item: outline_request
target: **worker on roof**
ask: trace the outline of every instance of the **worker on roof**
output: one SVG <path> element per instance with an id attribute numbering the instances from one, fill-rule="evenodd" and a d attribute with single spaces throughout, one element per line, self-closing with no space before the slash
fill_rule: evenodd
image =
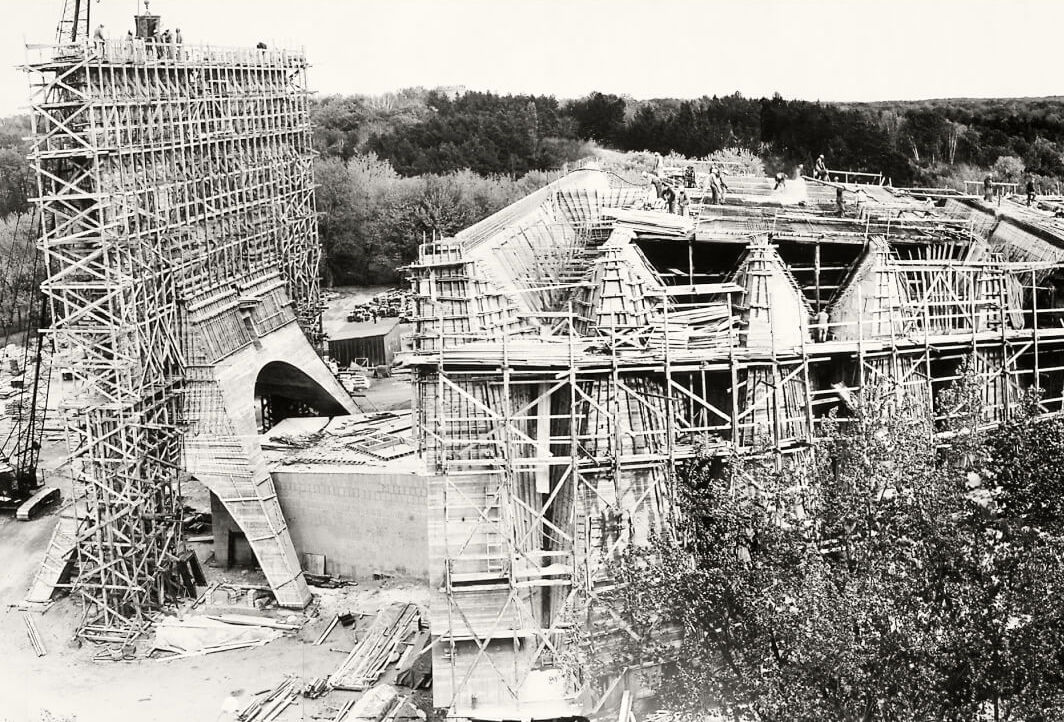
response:
<path id="1" fill-rule="evenodd" d="M 710 180 L 711 204 L 722 204 L 724 201 L 725 192 L 729 189 L 722 177 L 718 168 L 715 166 L 711 169 Z"/>
<path id="2" fill-rule="evenodd" d="M 828 175 L 825 162 L 824 155 L 820 153 L 815 163 L 813 175 L 814 179 L 823 180 L 827 179 Z"/>
<path id="3" fill-rule="evenodd" d="M 665 184 L 662 194 L 662 199 L 666 202 L 669 213 L 676 213 L 676 203 L 677 195 L 671 185 Z"/>
<path id="4" fill-rule="evenodd" d="M 686 167 L 684 171 L 684 185 L 688 188 L 694 188 L 696 185 L 696 175 L 694 166 L 689 164 Z"/>

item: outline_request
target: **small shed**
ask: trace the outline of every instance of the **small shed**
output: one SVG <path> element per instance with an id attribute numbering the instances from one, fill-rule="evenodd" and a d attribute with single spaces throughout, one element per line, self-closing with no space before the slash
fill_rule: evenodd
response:
<path id="1" fill-rule="evenodd" d="M 329 356 L 341 367 L 346 367 L 355 359 L 366 358 L 371 366 L 391 364 L 395 354 L 401 350 L 401 331 L 398 319 L 386 319 L 377 323 L 365 322 L 355 322 L 345 323 L 330 334 L 329 343 Z"/>

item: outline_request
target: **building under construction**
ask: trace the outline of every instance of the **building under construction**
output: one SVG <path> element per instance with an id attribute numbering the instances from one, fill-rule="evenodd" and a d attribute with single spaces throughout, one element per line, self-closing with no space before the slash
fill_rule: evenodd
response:
<path id="1" fill-rule="evenodd" d="M 625 623 L 596 597 L 611 584 L 607 562 L 668 524 L 676 466 L 698 454 L 770 453 L 782 460 L 809 448 L 832 417 L 845 417 L 872 395 L 893 397 L 944 419 L 939 399 L 968 359 L 981 380 L 987 425 L 1007 419 L 1026 389 L 1040 387 L 1045 414 L 1064 410 L 1063 228 L 1051 212 L 988 204 L 946 189 L 888 189 L 874 175 L 835 173 L 841 182 L 792 181 L 776 189 L 771 179 L 732 174 L 724 204 L 706 203 L 695 171 L 690 216 L 661 211 L 652 187 L 591 168 L 576 171 L 451 238 L 423 245 L 409 271 L 418 301 L 410 356 L 419 461 L 397 436 L 411 425 L 406 418 L 304 419 L 288 424 L 318 435 L 333 427 L 358 427 L 360 448 L 344 440 L 295 453 L 281 488 L 275 487 L 259 431 L 292 416 L 339 416 L 358 409 L 318 355 L 320 303 L 305 56 L 297 51 L 208 47 L 156 40 L 157 16 L 140 15 L 134 38 L 90 41 L 88 19 L 75 2 L 55 44 L 30 47 L 34 166 L 56 361 L 75 381 L 63 404 L 75 497 L 58 525 L 30 599 L 47 600 L 72 558 L 75 589 L 83 601 L 82 639 L 126 643 L 143 631 L 153 613 L 190 586 L 182 534 L 181 485 L 190 475 L 210 488 L 227 533 L 242 534 L 281 606 L 303 608 L 311 597 L 281 503 L 297 496 L 308 526 L 331 514 L 307 543 L 341 545 L 355 504 L 353 467 L 373 455 L 374 513 L 395 522 L 386 506 L 419 503 L 428 484 L 427 563 L 405 559 L 408 569 L 429 570 L 434 706 L 471 719 L 547 719 L 594 715 L 639 691 L 641 669 L 607 680 L 576 679 L 563 669 L 566 641 L 576 625 L 588 625 L 605 641 Z M 360 539 L 388 533 L 367 518 Z M 425 540 L 410 533 L 406 552 Z"/>
<path id="2" fill-rule="evenodd" d="M 89 40 L 88 3 L 68 2 L 57 44 L 28 47 L 33 127 L 31 162 L 37 174 L 43 250 L 49 273 L 43 288 L 52 306 L 52 339 L 76 386 L 64 401 L 74 489 L 73 506 L 59 524 L 30 599 L 46 599 L 73 549 L 76 589 L 85 603 L 80 637 L 98 641 L 125 642 L 142 631 L 148 616 L 181 588 L 181 480 L 189 473 L 210 488 L 242 530 L 281 605 L 303 607 L 310 597 L 259 446 L 257 414 L 273 419 L 310 412 L 335 415 L 355 408 L 306 338 L 317 339 L 320 310 L 317 237 L 304 54 L 298 51 L 224 48 L 159 42 L 157 15 L 136 17 L 137 37 Z"/>
<path id="3" fill-rule="evenodd" d="M 730 193 L 722 205 L 704 204 L 699 187 L 688 188 L 694 213 L 688 217 L 651 209 L 653 191 L 599 170 L 576 171 L 456 236 L 423 246 L 410 272 L 418 295 L 414 365 L 419 440 L 431 472 L 429 530 L 435 704 L 462 718 L 510 719 L 588 716 L 616 706 L 623 692 L 638 690 L 639 669 L 608 680 L 572 679 L 561 669 L 565 643 L 572 626 L 587 624 L 604 639 L 624 631 L 624 621 L 596 600 L 611 583 L 605 564 L 627 545 L 642 542 L 668 521 L 672 470 L 697 453 L 767 452 L 784 458 L 808 448 L 832 413 L 844 417 L 872 395 L 892 397 L 945 418 L 938 400 L 968 358 L 982 382 L 986 424 L 1006 420 L 1025 389 L 1041 387 L 1043 411 L 1060 414 L 1064 389 L 1064 318 L 1060 314 L 1064 231 L 1050 213 L 1024 210 L 1008 201 L 996 208 L 945 189 L 887 189 L 873 175 L 842 176 L 839 183 L 791 180 L 777 190 L 769 178 L 729 176 Z"/>

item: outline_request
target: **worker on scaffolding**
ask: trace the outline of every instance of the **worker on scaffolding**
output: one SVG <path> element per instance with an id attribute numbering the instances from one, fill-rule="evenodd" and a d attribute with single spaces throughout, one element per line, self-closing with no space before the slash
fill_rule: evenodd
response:
<path id="1" fill-rule="evenodd" d="M 825 162 L 824 155 L 820 154 L 815 162 L 813 175 L 814 179 L 821 180 L 825 180 L 828 178 L 828 174 Z"/>
<path id="2" fill-rule="evenodd" d="M 655 197 L 659 199 L 662 198 L 663 186 L 662 178 L 652 171 L 650 172 L 644 172 L 643 177 L 648 180 L 655 190 Z"/>
<path id="3" fill-rule="evenodd" d="M 163 31 L 161 38 L 163 46 L 165 59 L 172 60 L 174 57 L 174 53 L 173 38 L 170 30 L 167 29 Z"/>
<path id="4" fill-rule="evenodd" d="M 684 184 L 686 188 L 692 188 L 696 187 L 696 174 L 694 166 L 689 164 L 686 167 L 684 171 Z"/>
<path id="5" fill-rule="evenodd" d="M 724 200 L 724 196 L 728 188 L 722 177 L 718 168 L 715 166 L 711 168 L 710 179 L 711 203 L 715 205 L 723 204 Z"/>
<path id="6" fill-rule="evenodd" d="M 827 311 L 822 307 L 815 317 L 815 341 L 821 343 L 828 341 L 829 318 Z"/>
<path id="7" fill-rule="evenodd" d="M 670 184 L 665 184 L 661 196 L 667 205 L 668 211 L 670 213 L 676 213 L 676 206 L 677 194 Z"/>
<path id="8" fill-rule="evenodd" d="M 103 56 L 106 40 L 104 32 L 104 25 L 100 23 L 95 30 L 93 36 L 93 43 L 98 54 Z"/>
<path id="9" fill-rule="evenodd" d="M 686 216 L 689 203 L 689 199 L 684 188 L 680 188 L 678 193 L 677 204 L 678 202 L 679 215 Z"/>

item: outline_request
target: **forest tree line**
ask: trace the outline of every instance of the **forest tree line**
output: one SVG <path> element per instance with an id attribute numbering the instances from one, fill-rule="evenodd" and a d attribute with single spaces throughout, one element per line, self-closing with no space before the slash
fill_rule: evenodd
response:
<path id="1" fill-rule="evenodd" d="M 948 100 L 843 104 L 732 95 L 689 100 L 661 99 L 641 100 L 596 92 L 571 101 L 548 96 L 462 92 L 416 88 L 378 96 L 329 96 L 313 100 L 311 111 L 323 253 L 322 277 L 326 285 L 394 283 L 401 279 L 398 267 L 413 260 L 421 240 L 451 235 L 555 178 L 564 165 L 608 149 L 703 157 L 723 149 L 741 149 L 761 156 L 767 172 L 792 171 L 800 162 L 809 168 L 817 154 L 825 154 L 829 168 L 881 172 L 896 185 L 961 185 L 962 180 L 981 179 L 989 169 L 996 169 L 1000 180 L 1020 181 L 1028 175 L 1047 189 L 1064 178 L 1064 98 Z M 28 119 L 21 116 L 0 120 L 0 212 L 5 248 L 26 232 L 32 179 L 25 157 Z M 6 265 L 2 284 L 19 285 Z"/>

